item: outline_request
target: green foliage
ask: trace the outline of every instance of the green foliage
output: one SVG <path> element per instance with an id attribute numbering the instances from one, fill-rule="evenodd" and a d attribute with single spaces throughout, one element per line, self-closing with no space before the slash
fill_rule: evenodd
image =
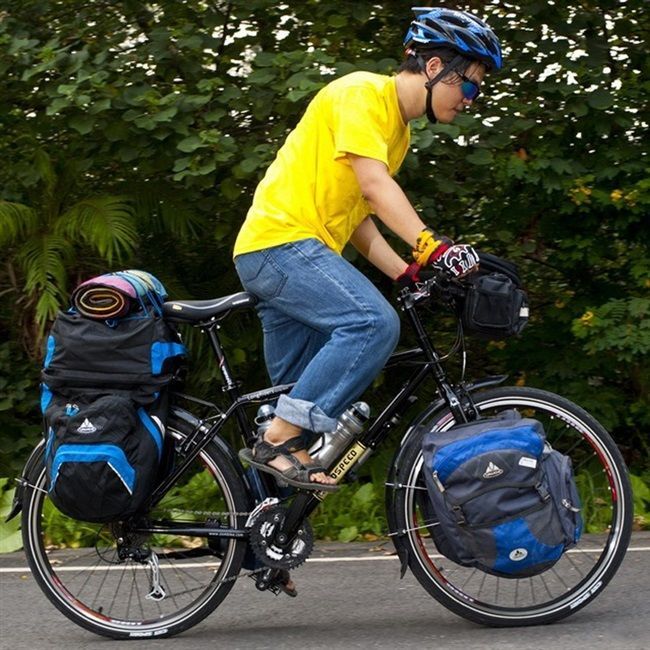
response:
<path id="1" fill-rule="evenodd" d="M 14 468 L 37 437 L 36 383 L 40 334 L 78 280 L 119 266 L 142 267 L 160 276 L 174 297 L 210 298 L 240 290 L 231 262 L 232 245 L 260 177 L 313 94 L 333 77 L 358 69 L 390 74 L 402 56 L 400 43 L 412 15 L 403 2 L 311 0 L 283 5 L 266 0 L 142 4 L 129 1 L 101 6 L 81 0 L 24 0 L 5 9 L 0 22 L 0 154 L 4 163 L 0 168 L 0 334 L 0 365 L 8 396 L 0 413 L 2 462 Z M 485 90 L 472 110 L 449 125 L 412 124 L 412 150 L 397 178 L 427 222 L 446 234 L 517 261 L 531 296 L 532 321 L 520 339 L 497 343 L 471 342 L 469 376 L 506 372 L 520 382 L 556 391 L 581 404 L 611 430 L 636 474 L 645 476 L 650 456 L 646 433 L 650 427 L 648 309 L 650 181 L 646 151 L 648 72 L 645 37 L 650 28 L 650 14 L 642 0 L 550 3 L 527 0 L 486 3 L 473 0 L 454 4 L 487 18 L 504 43 L 506 69 L 486 77 Z M 252 314 L 230 318 L 222 332 L 237 374 L 252 389 L 266 385 L 257 319 Z M 207 398 L 218 394 L 218 373 L 206 350 L 205 338 L 186 331 L 193 355 L 188 388 Z M 376 411 L 390 387 L 381 376 L 366 396 Z M 391 284 L 356 259 L 383 290 Z M 436 335 L 442 349 L 449 333 Z M 396 242 L 396 249 L 408 256 L 407 246 Z"/>
<path id="2" fill-rule="evenodd" d="M 6 553 L 18 550 L 22 548 L 22 539 L 20 529 L 20 518 L 13 519 L 9 522 L 5 521 L 11 509 L 13 498 L 15 492 L 15 488 L 7 489 L 10 480 L 4 478 L 0 478 L 0 553 Z"/>
<path id="3" fill-rule="evenodd" d="M 630 299 L 613 299 L 597 308 L 587 310 L 581 318 L 574 321 L 572 331 L 577 338 L 584 341 L 583 348 L 588 354 L 607 354 L 613 357 L 615 361 L 634 363 L 650 354 L 650 298 L 632 298 Z"/>
<path id="4" fill-rule="evenodd" d="M 368 482 L 360 485 L 356 484 L 344 484 L 340 490 L 325 499 L 313 518 L 313 524 L 316 536 L 323 539 L 334 539 L 344 542 L 349 542 L 361 539 L 372 540 L 385 535 L 387 528 L 384 512 L 383 493 L 383 485 Z"/>
<path id="5" fill-rule="evenodd" d="M 637 529 L 650 529 L 650 473 L 646 473 L 645 477 L 635 475 L 631 473 L 630 478 L 634 501 L 634 524 Z"/>
<path id="6" fill-rule="evenodd" d="M 12 342 L 0 343 L 0 475 L 12 478 L 19 476 L 22 467 L 31 450 L 38 443 L 41 429 L 41 420 L 38 408 L 37 374 L 33 365 L 16 343 Z"/>

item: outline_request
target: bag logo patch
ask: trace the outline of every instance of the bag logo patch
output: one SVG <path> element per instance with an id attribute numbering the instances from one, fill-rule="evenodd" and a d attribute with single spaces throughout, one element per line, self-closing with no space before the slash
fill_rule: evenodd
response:
<path id="1" fill-rule="evenodd" d="M 503 474 L 503 470 L 491 461 L 490 461 L 484 473 L 483 474 L 483 478 L 487 479 L 494 478 Z"/>
<path id="2" fill-rule="evenodd" d="M 533 468 L 533 469 L 537 467 L 537 461 L 535 458 L 525 457 L 521 457 L 518 463 L 518 465 L 522 466 L 523 467 Z"/>
<path id="3" fill-rule="evenodd" d="M 93 433 L 97 431 L 97 429 L 88 418 L 85 418 L 82 424 L 78 427 L 77 432 L 79 433 L 86 434 Z"/>
<path id="4" fill-rule="evenodd" d="M 524 548 L 517 548 L 510 552 L 509 556 L 510 560 L 517 562 L 525 559 L 528 555 L 528 551 Z"/>

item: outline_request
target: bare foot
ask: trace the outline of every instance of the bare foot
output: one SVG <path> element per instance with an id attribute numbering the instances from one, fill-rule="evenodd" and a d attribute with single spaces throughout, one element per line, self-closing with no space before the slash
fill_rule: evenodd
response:
<path id="1" fill-rule="evenodd" d="M 264 440 L 272 445 L 279 445 L 292 438 L 300 435 L 302 429 L 276 416 L 272 421 L 264 436 Z M 316 483 L 331 485 L 337 484 L 328 474 L 322 472 L 310 474 L 310 481 Z M 285 458 L 279 456 L 268 462 L 268 465 L 282 472 L 291 467 L 291 463 Z M 300 450 L 291 454 L 304 465 L 313 463 L 313 459 L 311 458 L 306 450 Z"/>

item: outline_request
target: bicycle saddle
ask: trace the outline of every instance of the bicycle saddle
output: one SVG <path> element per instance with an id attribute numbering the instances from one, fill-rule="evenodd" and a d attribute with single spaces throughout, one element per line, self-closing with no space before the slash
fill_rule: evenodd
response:
<path id="1" fill-rule="evenodd" d="M 255 296 L 246 292 L 239 292 L 228 296 L 207 300 L 190 300 L 170 301 L 163 304 L 163 315 L 166 320 L 181 322 L 193 322 L 197 323 L 225 317 L 229 312 L 237 309 L 253 307 L 257 302 Z"/>

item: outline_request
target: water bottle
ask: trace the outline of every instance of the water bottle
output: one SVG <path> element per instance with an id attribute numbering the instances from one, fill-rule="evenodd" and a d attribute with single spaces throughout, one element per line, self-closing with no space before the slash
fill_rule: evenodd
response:
<path id="1" fill-rule="evenodd" d="M 328 468 L 334 463 L 361 432 L 370 414 L 370 407 L 364 402 L 356 402 L 345 411 L 339 418 L 335 429 L 331 432 L 324 433 L 321 440 L 310 449 L 310 454 L 318 464 Z"/>
<path id="2" fill-rule="evenodd" d="M 269 427 L 274 417 L 275 409 L 271 404 L 264 404 L 259 407 L 254 421 L 257 427 L 257 433 L 260 438 L 263 438 L 264 434 Z"/>

